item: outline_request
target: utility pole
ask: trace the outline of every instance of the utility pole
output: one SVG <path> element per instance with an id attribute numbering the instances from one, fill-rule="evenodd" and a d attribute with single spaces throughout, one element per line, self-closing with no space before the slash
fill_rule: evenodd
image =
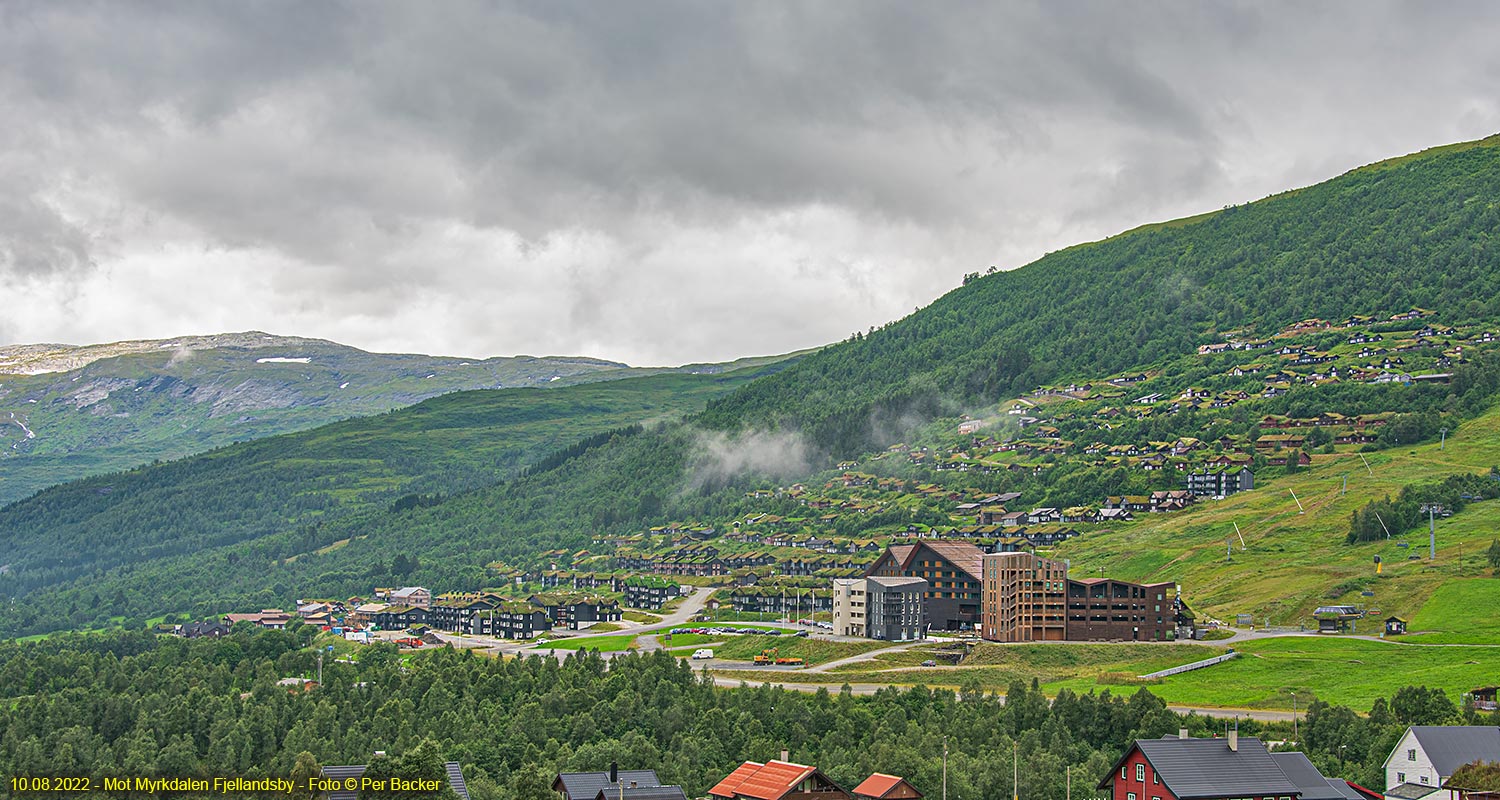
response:
<path id="1" fill-rule="evenodd" d="M 1013 800 L 1019 800 L 1018 765 L 1018 743 L 1013 741 Z"/>
<path id="2" fill-rule="evenodd" d="M 1289 488 L 1289 492 L 1293 498 L 1297 505 L 1299 509 L 1299 514 L 1303 514 L 1305 510 L 1299 500 L 1296 496 L 1294 491 Z"/>
<path id="3" fill-rule="evenodd" d="M 1360 456 L 1370 475 L 1373 477 L 1373 471 L 1363 453 L 1359 453 Z"/>
<path id="4" fill-rule="evenodd" d="M 1341 497 L 1346 495 L 1347 491 L 1347 473 L 1342 476 Z"/>
<path id="5" fill-rule="evenodd" d="M 1441 438 L 1440 441 L 1440 451 L 1445 449 L 1446 434 L 1447 428 L 1445 427 L 1440 429 Z"/>
<path id="6" fill-rule="evenodd" d="M 1297 722 L 1297 711 L 1296 694 L 1293 690 L 1290 694 L 1292 698 L 1293 710 L 1293 724 L 1294 726 L 1293 741 L 1298 741 Z"/>
<path id="7" fill-rule="evenodd" d="M 1065 771 L 1066 781 L 1066 789 L 1065 800 L 1071 800 L 1071 765 L 1068 765 Z"/>
<path id="8" fill-rule="evenodd" d="M 948 746 L 948 737 L 945 735 L 943 739 L 942 770 L 942 799 L 947 800 L 947 768 Z"/>
<path id="9" fill-rule="evenodd" d="M 1428 503 L 1430 535 L 1430 561 L 1435 561 L 1435 504 Z"/>

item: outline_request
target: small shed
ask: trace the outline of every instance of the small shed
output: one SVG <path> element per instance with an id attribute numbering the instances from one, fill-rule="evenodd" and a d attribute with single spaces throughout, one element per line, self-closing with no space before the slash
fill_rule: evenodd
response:
<path id="1" fill-rule="evenodd" d="M 1480 711 L 1495 711 L 1500 708 L 1500 702 L 1497 702 L 1497 694 L 1500 694 L 1500 687 L 1494 686 L 1487 686 L 1473 689 L 1467 695 L 1474 709 Z"/>
<path id="2" fill-rule="evenodd" d="M 1346 633 L 1351 632 L 1354 622 L 1362 617 L 1363 613 L 1356 607 L 1344 605 L 1319 607 L 1315 610 L 1314 615 L 1318 622 L 1320 633 Z"/>
<path id="3" fill-rule="evenodd" d="M 854 800 L 920 800 L 924 796 L 902 777 L 875 772 L 853 790 Z"/>
<path id="4" fill-rule="evenodd" d="M 1394 635 L 1402 635 L 1407 633 L 1407 620 L 1396 616 L 1392 616 L 1385 619 L 1385 634 L 1389 636 Z"/>

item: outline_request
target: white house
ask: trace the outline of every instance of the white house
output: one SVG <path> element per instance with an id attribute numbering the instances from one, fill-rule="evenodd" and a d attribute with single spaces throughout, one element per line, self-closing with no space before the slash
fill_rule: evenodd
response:
<path id="1" fill-rule="evenodd" d="M 1438 789 L 1459 767 L 1478 760 L 1500 761 L 1500 726 L 1412 726 L 1407 730 L 1385 762 L 1386 780 L 1385 796 L 1394 800 L 1419 800 L 1430 797 L 1434 800 L 1447 800 L 1447 791 Z"/>
<path id="2" fill-rule="evenodd" d="M 405 605 L 427 609 L 431 608 L 431 591 L 423 587 L 404 587 L 391 592 L 390 599 L 393 604 Z"/>

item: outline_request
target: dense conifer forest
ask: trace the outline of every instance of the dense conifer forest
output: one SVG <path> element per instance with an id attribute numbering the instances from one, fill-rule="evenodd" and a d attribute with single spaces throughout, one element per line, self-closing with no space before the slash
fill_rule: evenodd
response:
<path id="1" fill-rule="evenodd" d="M 1062 800 L 1069 771 L 1075 797 L 1085 797 L 1131 740 L 1173 734 L 1184 727 L 1200 737 L 1223 732 L 1224 720 L 1175 714 L 1145 688 L 1119 695 L 1060 693 L 1051 704 L 1033 685 L 1013 684 L 1003 700 L 976 690 L 887 689 L 866 698 L 839 691 L 804 694 L 773 688 L 716 689 L 686 663 L 662 652 L 604 660 L 597 654 L 575 654 L 562 663 L 542 658 L 500 660 L 444 649 L 404 660 L 389 645 L 363 648 L 355 659 L 325 662 L 322 686 L 300 692 L 277 684 L 283 676 L 315 676 L 318 647 L 312 628 L 260 632 L 242 627 L 223 640 L 186 640 L 138 632 L 61 636 L 38 643 L 0 643 L 0 775 L 278 776 L 308 774 L 316 765 L 367 764 L 376 750 L 415 762 L 460 761 L 475 800 L 550 800 L 550 777 L 559 770 L 602 770 L 613 760 L 628 768 L 651 768 L 697 797 L 743 760 L 776 758 L 782 748 L 850 788 L 874 770 L 903 775 L 931 797 L 940 790 L 943 743 L 949 747 L 948 788 L 951 798 L 1012 797 L 1012 747 L 1022 764 L 1019 795 L 1027 800 Z M 1314 701 L 1300 724 L 1301 747 L 1325 773 L 1379 786 L 1381 764 L 1405 725 L 1479 719 L 1458 709 L 1441 693 L 1410 686 L 1362 715 Z M 1242 720 L 1239 733 L 1281 739 L 1290 736 L 1290 726 Z"/>

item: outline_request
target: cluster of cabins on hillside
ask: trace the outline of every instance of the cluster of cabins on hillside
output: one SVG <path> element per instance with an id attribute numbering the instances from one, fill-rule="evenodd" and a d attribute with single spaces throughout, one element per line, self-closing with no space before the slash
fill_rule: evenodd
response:
<path id="1" fill-rule="evenodd" d="M 967 541 L 934 540 L 892 546 L 859 578 L 833 580 L 834 633 L 841 635 L 900 641 L 924 638 L 929 631 L 977 630 L 984 639 L 1002 642 L 1059 641 L 1161 641 L 1195 636 L 1194 617 L 1173 583 L 1138 584 L 1101 577 L 1071 578 L 1065 561 L 1040 557 L 1030 552 L 988 552 Z"/>
<path id="2" fill-rule="evenodd" d="M 600 622 L 618 622 L 624 617 L 620 600 L 579 589 L 605 589 L 624 594 L 624 606 L 656 610 L 682 593 L 679 584 L 654 576 L 612 576 L 602 582 L 584 574 L 573 576 L 570 588 L 553 575 L 552 591 L 535 593 L 523 599 L 495 592 L 459 592 L 434 595 L 423 586 L 376 590 L 373 602 L 358 597 L 347 601 L 305 601 L 294 614 L 306 624 L 337 630 L 347 635 L 371 628 L 389 630 L 431 628 L 460 633 L 526 640 L 556 628 L 576 630 Z M 264 609 L 258 612 L 225 614 L 221 622 L 193 623 L 176 632 L 186 636 L 223 635 L 235 623 L 245 621 L 265 628 L 284 629 L 295 616 L 280 609 Z"/>

